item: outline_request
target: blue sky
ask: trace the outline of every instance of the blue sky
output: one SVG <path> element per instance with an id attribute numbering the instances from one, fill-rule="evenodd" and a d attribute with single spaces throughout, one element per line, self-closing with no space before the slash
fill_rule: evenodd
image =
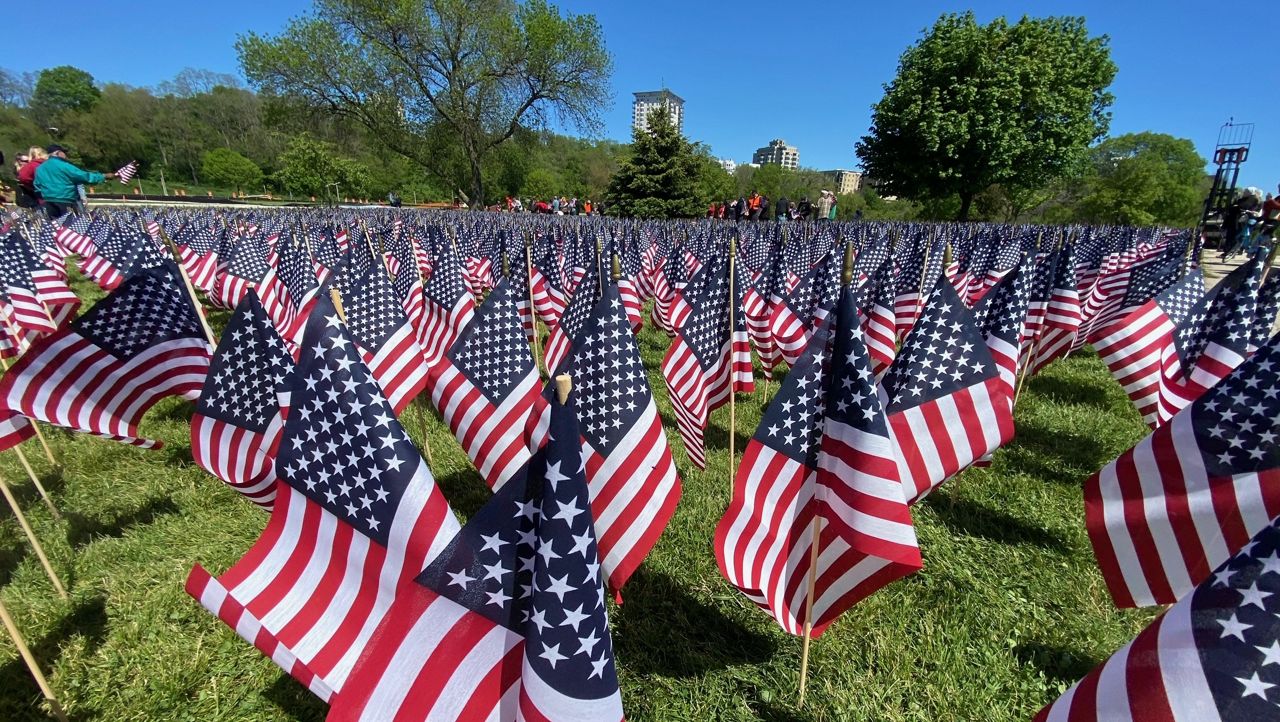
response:
<path id="1" fill-rule="evenodd" d="M 647 0 L 643 2 L 595 2 L 563 0 L 559 6 L 573 12 L 595 12 L 615 60 L 612 107 L 605 112 L 605 137 L 629 140 L 631 92 L 667 86 L 686 100 L 685 134 L 710 145 L 717 156 L 743 161 L 772 138 L 781 137 L 799 148 L 801 165 L 821 169 L 857 167 L 852 145 L 869 125 L 870 109 L 895 71 L 899 55 L 940 13 L 973 9 L 983 23 L 1002 14 L 1013 19 L 1024 15 L 1084 15 L 1091 34 L 1108 34 L 1119 73 L 1114 84 L 1112 134 L 1150 130 L 1191 138 L 1205 157 L 1210 157 L 1220 127 L 1229 117 L 1256 124 L 1251 155 L 1240 180 L 1273 192 L 1280 177 L 1280 68 L 1275 42 L 1260 40 L 1240 13 L 1211 3 L 1171 0 L 1157 5 L 1121 2 L 963 3 L 931 2 L 851 3 L 738 1 L 730 4 Z M 216 3 L 129 2 L 100 3 L 75 0 L 59 5 L 59 23 L 12 47 L 0 63 L 9 70 L 30 71 L 65 63 L 86 69 L 99 80 L 149 86 L 172 77 L 185 66 L 239 74 L 233 44 L 237 34 L 249 30 L 272 34 L 311 5 L 301 0 L 226 0 Z M 1243 36 L 1222 46 L 1212 40 L 1233 27 Z M 1220 58 L 1214 66 L 1205 61 L 1211 54 Z"/>

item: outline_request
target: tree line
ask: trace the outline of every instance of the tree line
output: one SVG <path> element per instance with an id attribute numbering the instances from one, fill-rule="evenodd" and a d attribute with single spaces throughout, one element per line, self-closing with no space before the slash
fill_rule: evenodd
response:
<path id="1" fill-rule="evenodd" d="M 64 66 L 24 75 L 0 71 L 0 148 L 8 153 L 57 141 L 82 163 L 106 170 L 137 159 L 148 184 L 299 197 L 379 199 L 394 191 L 410 202 L 463 200 L 474 206 L 506 195 L 541 200 L 557 195 L 604 199 L 613 213 L 650 217 L 695 217 L 710 205 L 758 191 L 773 198 L 815 198 L 832 180 L 815 171 L 743 167 L 729 175 L 706 147 L 665 126 L 634 134 L 630 144 L 598 139 L 602 110 L 609 104 L 612 63 L 600 25 L 592 15 L 564 13 L 544 0 L 425 0 L 387 5 L 366 0 L 317 0 L 314 11 L 291 21 L 278 35 L 243 34 L 235 45 L 248 88 L 236 77 L 191 68 L 151 89 L 100 81 L 81 69 Z M 1204 161 L 1190 141 L 1155 132 L 1108 137 L 1115 67 L 1106 36 L 1090 36 L 1083 18 L 999 18 L 983 26 L 969 13 L 944 15 L 903 53 L 895 77 L 872 107 L 872 125 L 852 147 L 871 184 L 839 199 L 838 216 L 892 219 L 946 219 L 1187 225 L 1195 223 L 1208 183 Z M 554 134 L 553 122 L 587 137 Z"/>

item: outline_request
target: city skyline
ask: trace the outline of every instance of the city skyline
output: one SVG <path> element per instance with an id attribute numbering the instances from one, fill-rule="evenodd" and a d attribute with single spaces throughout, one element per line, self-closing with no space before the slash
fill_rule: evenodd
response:
<path id="1" fill-rule="evenodd" d="M 747 45 L 761 19 L 773 12 L 759 0 L 747 0 L 739 13 L 687 3 L 607 4 L 565 0 L 557 4 L 566 12 L 596 14 L 615 65 L 609 88 L 615 101 L 601 112 L 602 128 L 594 137 L 630 142 L 632 121 L 631 92 L 666 86 L 685 99 L 684 135 L 710 147 L 713 157 L 745 161 L 764 140 L 780 136 L 803 151 L 805 168 L 860 169 L 853 146 L 870 126 L 870 110 L 894 75 L 900 54 L 942 13 L 973 9 L 980 23 L 1002 16 L 1017 20 L 1027 7 L 1015 2 L 933 2 L 885 7 L 845 6 L 811 3 L 787 7 L 804 42 Z M 1058 1 L 1035 8 L 1035 15 L 1082 15 L 1092 35 L 1108 34 L 1119 73 L 1110 91 L 1115 95 L 1110 134 L 1151 131 L 1192 139 L 1202 157 L 1211 159 L 1219 128 L 1229 119 L 1256 123 L 1254 146 L 1239 181 L 1274 192 L 1280 176 L 1280 94 L 1268 91 L 1266 70 L 1275 63 L 1266 43 L 1245 43 L 1233 48 L 1231 67 L 1240 69 L 1237 93 L 1222 84 L 1220 66 L 1203 61 L 1203 53 L 1172 50 L 1206 46 L 1204 5 L 1183 0 L 1163 4 L 1159 13 L 1120 3 Z M 272 35 L 311 7 L 306 0 L 259 3 L 231 0 L 215 5 L 176 5 L 149 0 L 130 3 L 131 13 L 114 6 L 73 0 L 64 8 L 78 20 L 59 27 L 57 43 L 30 43 L 0 65 L 18 73 L 67 64 L 88 70 L 99 81 L 153 87 L 188 66 L 241 76 L 234 49 L 235 36 L 251 31 Z M 136 17 L 147 17 L 177 32 L 151 33 L 140 52 L 102 53 L 101 37 L 131 37 Z M 656 53 L 652 34 L 641 30 L 659 18 L 678 18 L 663 25 L 663 49 Z"/>

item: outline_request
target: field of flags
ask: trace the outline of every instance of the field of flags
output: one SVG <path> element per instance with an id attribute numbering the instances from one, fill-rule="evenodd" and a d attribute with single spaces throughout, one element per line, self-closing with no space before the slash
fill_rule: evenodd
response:
<path id="1" fill-rule="evenodd" d="M 1102 579 L 1117 607 L 1173 605 L 1155 624 L 1040 714 L 1047 719 L 1208 718 L 1265 719 L 1280 699 L 1280 622 L 1259 615 L 1280 583 L 1276 553 L 1280 341 L 1271 334 L 1280 304 L 1280 278 L 1258 254 L 1209 288 L 1186 231 L 1134 228 L 872 223 L 744 224 L 377 210 L 143 210 L 102 210 L 57 221 L 15 217 L 0 232 L 0 440 L 7 451 L 51 426 L 155 451 L 162 443 L 143 434 L 143 415 L 168 396 L 190 400 L 190 459 L 267 516 L 261 535 L 229 568 L 207 571 L 199 555 L 188 560 L 187 594 L 327 705 L 329 719 L 621 719 L 645 689 L 627 687 L 625 654 L 615 654 L 610 617 L 682 503 L 682 474 L 709 474 L 708 451 L 728 449 L 730 500 L 703 547 L 723 579 L 802 648 L 794 705 L 804 708 L 811 646 L 861 602 L 927 568 L 931 551 L 914 526 L 920 502 L 965 469 L 984 467 L 1020 433 L 1013 414 L 1028 379 L 1090 344 L 1153 433 L 1083 483 L 1084 520 Z M 446 427 L 493 495 L 471 514 L 459 515 L 436 477 L 429 442 L 415 443 L 403 425 L 411 411 Z M 670 339 L 659 365 L 646 365 L 639 332 Z M 71 287 L 76 274 L 108 294 L 85 310 Z M 738 428 L 736 405 L 766 403 L 755 428 Z M 709 418 L 727 406 L 730 433 L 721 441 Z"/>

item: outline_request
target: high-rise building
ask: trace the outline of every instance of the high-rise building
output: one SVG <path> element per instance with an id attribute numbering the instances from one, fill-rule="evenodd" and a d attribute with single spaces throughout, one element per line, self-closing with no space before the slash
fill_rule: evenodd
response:
<path id="1" fill-rule="evenodd" d="M 684 100 L 667 89 L 657 91 L 634 92 L 633 113 L 633 127 L 643 130 L 648 130 L 648 114 L 659 107 L 666 106 L 671 116 L 672 122 L 678 132 L 682 133 Z"/>
<path id="2" fill-rule="evenodd" d="M 861 172 L 848 170 L 837 169 L 822 172 L 832 179 L 835 187 L 834 192 L 838 194 L 848 194 L 857 193 L 861 188 L 863 180 Z"/>
<path id="3" fill-rule="evenodd" d="M 732 174 L 736 171 L 737 163 L 731 159 L 719 159 L 717 161 L 724 170 L 730 174 Z"/>
<path id="4" fill-rule="evenodd" d="M 798 151 L 796 147 L 787 145 L 783 139 L 773 139 L 768 146 L 757 149 L 753 155 L 752 162 L 756 164 L 771 164 L 780 165 L 785 168 L 794 170 L 798 168 Z"/>

